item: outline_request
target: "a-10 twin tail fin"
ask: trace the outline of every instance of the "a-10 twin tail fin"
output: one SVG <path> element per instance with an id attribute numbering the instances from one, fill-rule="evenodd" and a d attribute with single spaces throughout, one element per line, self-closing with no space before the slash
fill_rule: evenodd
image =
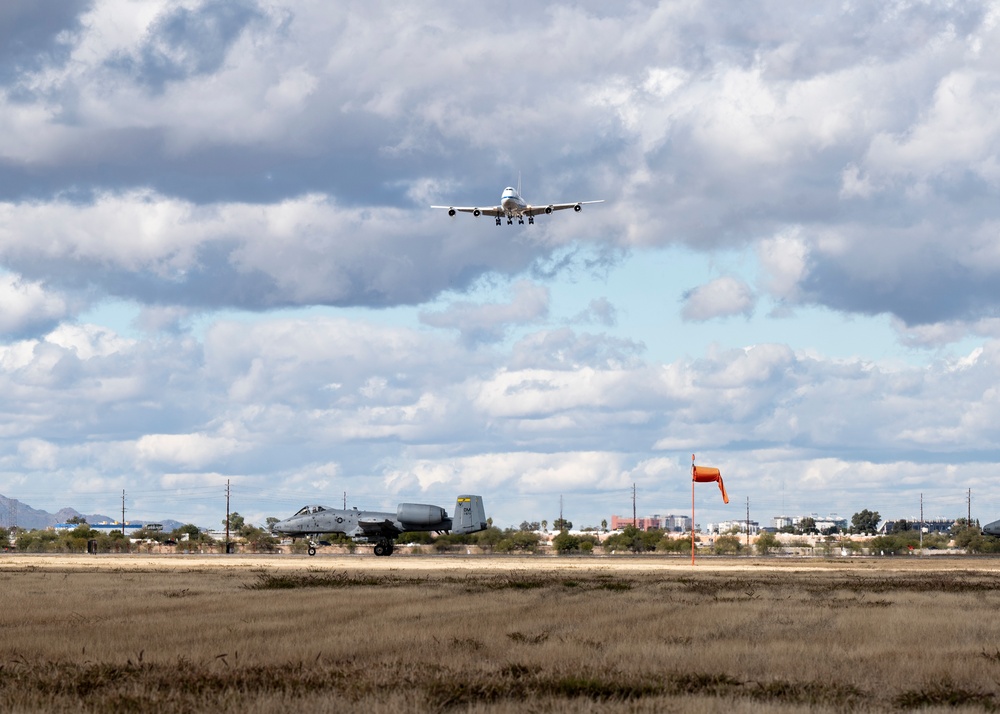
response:
<path id="1" fill-rule="evenodd" d="M 485 514 L 482 497 L 477 495 L 461 495 L 457 497 L 452 529 L 452 533 L 465 534 L 478 532 L 487 529 L 487 520 Z"/>

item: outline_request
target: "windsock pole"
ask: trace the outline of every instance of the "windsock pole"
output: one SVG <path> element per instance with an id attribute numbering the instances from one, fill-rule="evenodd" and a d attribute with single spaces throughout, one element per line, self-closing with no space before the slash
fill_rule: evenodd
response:
<path id="1" fill-rule="evenodd" d="M 692 485 L 692 505 L 691 528 L 691 563 L 693 567 L 695 564 L 695 501 L 694 478 L 692 477 L 691 487 Z M 694 468 L 695 455 L 692 454 L 692 471 Z"/>

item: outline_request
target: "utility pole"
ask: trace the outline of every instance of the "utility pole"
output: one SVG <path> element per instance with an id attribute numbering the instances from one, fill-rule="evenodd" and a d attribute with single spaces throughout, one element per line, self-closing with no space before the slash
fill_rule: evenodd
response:
<path id="1" fill-rule="evenodd" d="M 749 501 L 749 497 L 747 495 L 746 502 L 746 544 L 748 557 L 750 554 L 750 543 L 749 539 L 750 533 Z"/>
<path id="2" fill-rule="evenodd" d="M 919 545 L 922 555 L 922 539 L 924 527 L 923 497 L 922 492 L 920 495 L 920 528 Z"/>
<path id="3" fill-rule="evenodd" d="M 563 497 L 564 496 L 560 495 L 560 506 L 559 515 L 560 531 L 565 530 L 565 523 L 563 513 Z"/>
<path id="4" fill-rule="evenodd" d="M 967 527 L 972 527 L 971 518 L 971 488 L 969 488 L 967 495 Z"/>
<path id="5" fill-rule="evenodd" d="M 343 510 L 346 510 L 346 489 L 343 493 Z"/>
<path id="6" fill-rule="evenodd" d="M 226 527 L 225 550 L 227 554 L 230 552 L 230 482 L 227 478 L 226 495 Z"/>
<path id="7" fill-rule="evenodd" d="M 125 535 L 125 491 L 123 488 L 122 495 L 122 532 L 123 538 Z"/>
<path id="8" fill-rule="evenodd" d="M 633 515 L 633 527 L 638 528 L 637 516 L 636 505 L 636 485 L 637 484 L 633 483 L 632 495 Z"/>

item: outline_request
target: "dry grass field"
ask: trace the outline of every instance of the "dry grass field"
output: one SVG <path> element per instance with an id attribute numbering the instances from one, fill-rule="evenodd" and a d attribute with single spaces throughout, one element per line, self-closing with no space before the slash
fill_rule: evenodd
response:
<path id="1" fill-rule="evenodd" d="M 342 712 L 346 711 L 441 712 L 773 712 L 994 711 L 1000 704 L 1000 560 L 920 558 L 858 560 L 710 559 L 626 558 L 376 557 L 214 556 L 15 556 L 0 556 L 4 608 L 0 612 L 0 712 Z"/>

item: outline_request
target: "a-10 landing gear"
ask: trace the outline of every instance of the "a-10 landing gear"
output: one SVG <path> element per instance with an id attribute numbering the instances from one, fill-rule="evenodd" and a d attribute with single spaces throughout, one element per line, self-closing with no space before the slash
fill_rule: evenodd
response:
<path id="1" fill-rule="evenodd" d="M 373 553 L 377 556 L 391 556 L 394 550 L 394 543 L 391 539 L 383 538 L 376 542 Z M 309 556 L 315 556 L 317 551 L 318 544 L 310 539 L 308 542 L 307 552 Z"/>

